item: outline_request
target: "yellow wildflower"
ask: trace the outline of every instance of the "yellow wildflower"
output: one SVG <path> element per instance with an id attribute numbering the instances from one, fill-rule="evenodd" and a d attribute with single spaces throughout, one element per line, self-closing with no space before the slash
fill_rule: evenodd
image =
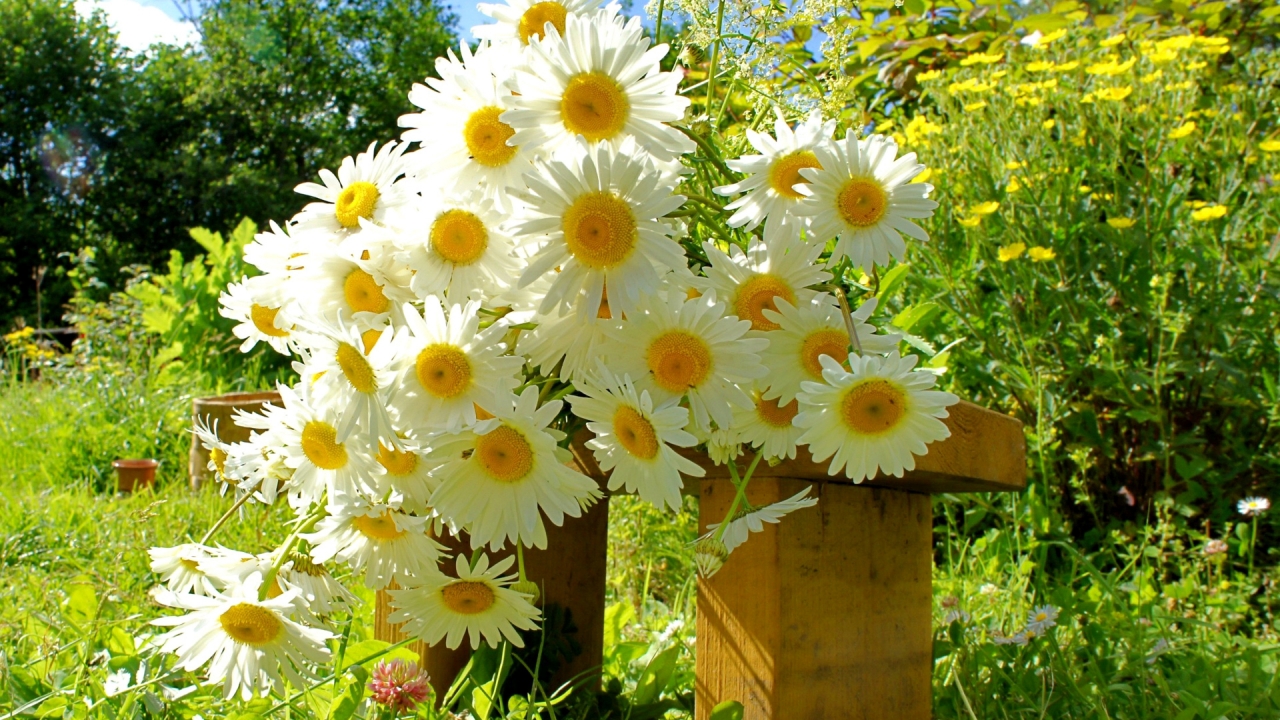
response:
<path id="1" fill-rule="evenodd" d="M 1024 68 L 1029 72 L 1041 72 L 1050 71 L 1055 68 L 1055 63 L 1051 61 L 1035 61 L 1037 62 L 1028 63 Z"/>
<path id="2" fill-rule="evenodd" d="M 1016 170 L 1025 167 L 1025 163 L 1020 161 L 1007 161 L 1004 166 L 1006 170 Z"/>
<path id="3" fill-rule="evenodd" d="M 1125 217 L 1115 217 L 1107 219 L 1106 223 L 1114 229 L 1127 229 L 1135 225 L 1135 220 Z"/>
<path id="4" fill-rule="evenodd" d="M 1055 119 L 1051 118 L 1044 120 L 1041 124 L 1043 129 L 1048 130 L 1052 130 L 1056 124 Z"/>
<path id="5" fill-rule="evenodd" d="M 1197 209 L 1205 207 L 1209 204 L 1205 201 L 1195 200 L 1184 202 L 1184 205 L 1193 209 Z"/>
<path id="6" fill-rule="evenodd" d="M 1078 194 L 1089 194 L 1092 190 L 1091 186 L 1081 184 L 1078 188 Z"/>
<path id="7" fill-rule="evenodd" d="M 1273 139 L 1261 142 L 1258 147 L 1264 152 L 1271 153 L 1280 152 L 1280 140 Z"/>
<path id="8" fill-rule="evenodd" d="M 942 70 L 930 70 L 920 73 L 917 77 L 917 81 L 924 82 L 936 79 L 942 76 Z"/>
<path id="9" fill-rule="evenodd" d="M 1145 84 L 1148 84 L 1162 77 L 1164 71 L 1157 69 L 1150 73 L 1140 77 L 1140 81 Z"/>
<path id="10" fill-rule="evenodd" d="M 970 228 L 977 227 L 982 221 L 982 216 L 974 216 L 967 218 L 962 218 L 958 219 L 959 224 L 965 227 Z"/>
<path id="11" fill-rule="evenodd" d="M 976 216 L 985 216 L 995 213 L 999 208 L 1001 204 L 997 201 L 988 201 L 974 206 L 971 210 L 972 214 Z"/>
<path id="12" fill-rule="evenodd" d="M 976 78 L 971 78 L 966 80 L 951 83 L 948 87 L 948 92 L 953 95 L 962 92 L 967 92 L 982 93 L 989 92 L 992 88 L 991 84 L 981 83 Z"/>
<path id="13" fill-rule="evenodd" d="M 1227 208 L 1222 205 L 1216 204 L 1196 210 L 1192 213 L 1192 219 L 1196 221 L 1203 222 L 1221 218 L 1225 216 L 1227 212 Z"/>
<path id="14" fill-rule="evenodd" d="M 1042 103 L 1042 99 L 1038 97 L 1020 97 L 1015 100 L 1015 105 L 1020 107 L 1025 106 L 1033 107 L 1038 106 Z"/>
<path id="15" fill-rule="evenodd" d="M 907 144 L 913 147 L 920 146 L 926 148 L 929 144 L 928 136 L 941 132 L 943 128 L 940 124 L 930 122 L 925 115 L 921 114 L 913 117 L 906 125 L 904 129 L 906 134 Z"/>
<path id="16" fill-rule="evenodd" d="M 1238 83 L 1231 83 L 1224 86 L 1224 90 L 1231 92 L 1239 92 L 1244 90 L 1244 86 Z"/>
<path id="17" fill-rule="evenodd" d="M 969 66 L 977 64 L 990 64 L 998 62 L 1004 59 L 1003 53 L 975 53 L 961 60 L 960 66 Z"/>
<path id="18" fill-rule="evenodd" d="M 1228 39 L 1224 37 L 1212 36 L 1193 36 L 1196 44 L 1203 46 L 1223 46 L 1228 44 Z"/>
<path id="19" fill-rule="evenodd" d="M 1036 44 L 1036 47 L 1043 47 L 1053 42 L 1062 38 L 1066 35 L 1066 29 L 1062 28 L 1043 35 Z"/>
<path id="20" fill-rule="evenodd" d="M 1201 51 L 1207 54 L 1214 55 L 1221 55 L 1231 51 L 1230 45 L 1212 46 L 1202 47 Z"/>
<path id="21" fill-rule="evenodd" d="M 1175 140 L 1187 137 L 1194 133 L 1197 129 L 1197 124 L 1193 121 L 1188 121 L 1168 133 L 1168 138 Z"/>
<path id="22" fill-rule="evenodd" d="M 921 183 L 926 182 L 931 178 L 934 173 L 933 168 L 926 167 L 923 171 L 913 178 L 909 183 Z"/>
<path id="23" fill-rule="evenodd" d="M 1062 63 L 1058 65 L 1053 69 L 1057 72 L 1068 72 L 1077 69 L 1080 63 L 1077 61 L 1067 61 L 1069 62 Z"/>
<path id="24" fill-rule="evenodd" d="M 1195 83 L 1190 80 L 1179 82 L 1180 83 L 1173 83 L 1166 85 L 1165 89 L 1171 91 L 1188 90 L 1194 87 Z"/>
<path id="25" fill-rule="evenodd" d="M 1203 61 L 1199 61 L 1186 64 L 1186 70 L 1192 71 L 1202 69 L 1206 67 L 1207 63 Z"/>
<path id="26" fill-rule="evenodd" d="M 1025 243 L 1014 243 L 1007 246 L 1002 247 L 998 249 L 998 258 L 1000 262 L 1005 263 L 1016 259 L 1022 255 L 1026 249 Z"/>
<path id="27" fill-rule="evenodd" d="M 1100 47 L 1109 48 L 1119 44 L 1126 39 L 1126 34 L 1122 31 L 1121 33 L 1103 40 L 1099 43 Z"/>
<path id="28" fill-rule="evenodd" d="M 1188 34 L 1171 37 L 1161 40 L 1155 43 L 1156 50 L 1171 50 L 1175 51 L 1189 49 L 1195 42 L 1195 36 Z"/>
<path id="29" fill-rule="evenodd" d="M 1006 76 L 1008 72 L 1007 70 L 1000 70 L 989 73 L 988 78 L 993 80 L 997 80 L 1002 78 Z"/>
<path id="30" fill-rule="evenodd" d="M 1082 96 L 1080 102 L 1083 104 L 1093 104 L 1095 101 L 1095 92 L 1090 92 Z"/>
<path id="31" fill-rule="evenodd" d="M 1146 58 L 1152 62 L 1160 64 L 1172 61 L 1177 58 L 1177 52 L 1170 50 L 1165 50 L 1161 51 L 1154 51 L 1146 54 Z"/>
<path id="32" fill-rule="evenodd" d="M 1056 256 L 1055 252 L 1052 249 L 1043 247 L 1033 247 L 1028 252 L 1029 257 L 1035 262 L 1039 262 L 1053 260 Z"/>
<path id="33" fill-rule="evenodd" d="M 981 109 L 987 106 L 988 103 L 985 101 L 977 101 L 977 102 L 966 104 L 963 108 L 965 112 L 973 112 Z"/>
<path id="34" fill-rule="evenodd" d="M 1011 176 L 1006 188 L 1006 193 L 1014 193 L 1020 190 L 1022 186 L 1017 176 Z"/>
<path id="35" fill-rule="evenodd" d="M 1133 89 L 1129 86 L 1105 88 L 1095 91 L 1095 97 L 1102 100 L 1117 101 L 1123 100 L 1131 94 Z"/>

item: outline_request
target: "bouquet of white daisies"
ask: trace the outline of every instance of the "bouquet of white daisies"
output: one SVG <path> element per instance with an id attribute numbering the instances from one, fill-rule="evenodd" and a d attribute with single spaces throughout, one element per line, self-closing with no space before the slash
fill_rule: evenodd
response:
<path id="1" fill-rule="evenodd" d="M 283 405 L 236 419 L 256 432 L 248 442 L 223 444 L 213 428 L 197 428 L 218 476 L 236 492 L 237 504 L 287 505 L 296 515 L 295 531 L 272 553 L 252 555 L 209 545 L 219 522 L 200 543 L 150 551 L 165 584 L 155 597 L 189 613 L 157 621 L 173 628 L 158 640 L 188 670 L 202 669 L 231 696 L 305 683 L 329 657 L 329 618 L 358 602 L 329 569 L 346 565 L 351 581 L 390 591 L 391 620 L 427 643 L 521 643 L 520 631 L 538 627 L 537 587 L 514 565 L 523 547 L 546 548 L 548 524 L 579 516 L 603 495 L 598 483 L 570 465 L 569 442 L 580 437 L 608 477 L 608 490 L 632 492 L 660 507 L 679 508 L 684 478 L 704 475 L 694 449 L 728 466 L 739 492 L 725 521 L 709 528 L 697 547 L 700 571 L 712 574 L 751 532 L 817 500 L 803 494 L 764 509 L 747 503 L 745 489 L 758 462 L 796 457 L 799 447 L 855 482 L 879 473 L 901 476 L 930 443 L 949 435 L 941 420 L 956 396 L 932 389 L 938 376 L 896 352 L 901 337 L 871 326 L 874 299 L 852 309 L 841 278 L 859 268 L 868 273 L 905 254 L 903 235 L 928 239 L 912 220 L 932 215 L 931 185 L 911 181 L 925 169 L 884 136 L 835 135 L 835 122 L 813 114 L 792 127 L 779 109 L 773 133 L 746 132 L 755 153 L 724 162 L 715 154 L 729 142 L 682 126 L 691 101 L 679 93 L 684 74 L 660 69 L 667 46 L 651 47 L 639 20 L 586 0 L 508 3 L 479 7 L 498 22 L 475 29 L 480 44 L 436 61 L 436 75 L 408 95 L 421 112 L 402 117 L 403 139 L 370 149 L 296 190 L 315 199 L 284 226 L 274 225 L 246 249 L 246 260 L 262 272 L 230 287 L 221 302 L 246 350 L 261 342 L 296 358 L 297 385 L 280 388 Z M 467 538 L 472 552 L 451 557 L 438 539 L 447 533 Z M 688 190 L 693 178 L 734 199 L 727 204 Z M 486 554 L 515 546 L 500 562 Z"/>

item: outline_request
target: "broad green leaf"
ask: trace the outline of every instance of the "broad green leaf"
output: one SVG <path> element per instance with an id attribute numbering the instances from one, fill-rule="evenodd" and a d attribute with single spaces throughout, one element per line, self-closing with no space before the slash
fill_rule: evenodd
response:
<path id="1" fill-rule="evenodd" d="M 710 716 L 710 720 L 743 720 L 745 711 L 744 707 L 740 702 L 731 700 L 722 702 L 713 708 Z"/>
<path id="2" fill-rule="evenodd" d="M 495 685 L 496 680 L 491 680 L 472 689 L 471 697 L 471 704 L 476 716 L 482 718 L 490 718 L 492 706 L 502 701 Z"/>
<path id="3" fill-rule="evenodd" d="M 368 672 L 362 667 L 357 665 L 348 669 L 346 678 L 337 695 L 331 705 L 326 720 L 349 720 L 354 714 L 363 698 L 368 677 Z"/>
<path id="4" fill-rule="evenodd" d="M 893 318 L 892 325 L 908 332 L 915 326 L 942 308 L 936 302 L 926 302 L 909 306 Z"/>
<path id="5" fill-rule="evenodd" d="M 883 307 L 885 302 L 893 296 L 893 295 L 902 284 L 910 267 L 910 264 L 901 264 L 894 267 L 884 274 L 880 281 L 879 291 L 877 295 L 878 302 L 878 307 Z"/>
<path id="6" fill-rule="evenodd" d="M 630 602 L 620 601 L 607 608 L 605 614 L 604 637 L 604 647 L 610 648 L 621 643 L 623 629 L 635 619 L 635 611 Z"/>
<path id="7" fill-rule="evenodd" d="M 70 584 L 67 599 L 64 603 L 63 610 L 64 617 L 74 624 L 81 626 L 87 625 L 96 617 L 98 608 L 97 597 L 90 580 L 87 576 L 79 576 Z"/>
<path id="8" fill-rule="evenodd" d="M 1047 33 L 1070 25 L 1071 20 L 1061 14 L 1047 13 L 1028 16 L 1022 19 L 1015 24 L 1033 31 L 1038 30 L 1043 33 Z"/>
<path id="9" fill-rule="evenodd" d="M 642 705 L 652 702 L 658 698 L 661 693 L 665 689 L 674 673 L 680 651 L 680 647 L 673 647 L 660 652 L 651 660 L 639 679 L 632 697 L 633 704 Z"/>
<path id="10" fill-rule="evenodd" d="M 1080 7 L 1080 3 L 1075 0 L 1065 0 L 1061 2 L 1055 3 L 1051 9 L 1051 12 L 1057 14 L 1065 14 L 1076 10 Z"/>
<path id="11" fill-rule="evenodd" d="M 417 654 L 405 647 L 400 648 L 379 656 L 373 660 L 364 660 L 390 647 L 390 643 L 379 640 L 369 639 L 348 646 L 342 660 L 342 667 L 335 670 L 342 671 L 354 664 L 370 665 L 379 660 L 390 660 L 399 658 L 407 662 L 417 662 L 421 659 Z"/>
<path id="12" fill-rule="evenodd" d="M 905 10 L 912 15 L 920 15 L 927 11 L 927 6 L 924 0 L 906 0 L 905 5 Z"/>

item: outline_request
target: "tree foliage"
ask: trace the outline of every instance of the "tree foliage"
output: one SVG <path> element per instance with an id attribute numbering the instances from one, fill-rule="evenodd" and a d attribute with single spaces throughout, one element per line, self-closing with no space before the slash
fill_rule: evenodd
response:
<path id="1" fill-rule="evenodd" d="M 229 232 L 244 216 L 260 221 L 291 216 L 302 204 L 291 188 L 381 138 L 398 136 L 397 118 L 411 109 L 405 95 L 432 70 L 432 60 L 452 44 L 453 15 L 427 0 L 208 0 L 198 8 L 199 48 L 157 46 L 136 58 L 121 52 L 102 16 L 78 17 L 71 0 L 0 0 L 0 281 L 0 321 L 22 316 L 35 323 L 34 267 L 54 267 L 46 286 L 46 324 L 71 291 L 58 269 L 60 253 L 96 244 L 108 286 L 121 283 L 110 271 L 132 263 L 162 264 L 172 248 L 188 254 L 198 251 L 187 231 L 194 226 Z"/>

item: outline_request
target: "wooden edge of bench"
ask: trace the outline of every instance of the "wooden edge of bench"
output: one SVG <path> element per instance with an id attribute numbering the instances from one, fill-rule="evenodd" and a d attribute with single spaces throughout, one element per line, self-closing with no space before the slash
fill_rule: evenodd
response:
<path id="1" fill-rule="evenodd" d="M 949 416 L 943 420 L 952 434 L 949 438 L 929 444 L 927 455 L 916 457 L 916 467 L 899 478 L 881 474 L 860 484 L 930 494 L 948 493 L 1021 491 L 1026 485 L 1026 447 L 1022 423 L 1015 418 L 964 401 L 949 408 Z M 755 477 L 782 477 L 825 482 L 851 483 L 843 474 L 832 476 L 828 474 L 828 462 L 814 462 L 807 447 L 802 447 L 794 460 L 784 460 L 774 465 L 763 463 L 755 470 Z M 584 430 L 574 437 L 570 448 L 579 467 L 584 473 L 599 479 L 606 478 L 586 445 L 593 435 Z M 704 453 L 691 449 L 681 449 L 680 453 L 705 468 L 707 479 L 728 478 L 726 467 L 714 464 Z M 697 483 L 686 483 L 686 492 L 696 492 Z"/>

